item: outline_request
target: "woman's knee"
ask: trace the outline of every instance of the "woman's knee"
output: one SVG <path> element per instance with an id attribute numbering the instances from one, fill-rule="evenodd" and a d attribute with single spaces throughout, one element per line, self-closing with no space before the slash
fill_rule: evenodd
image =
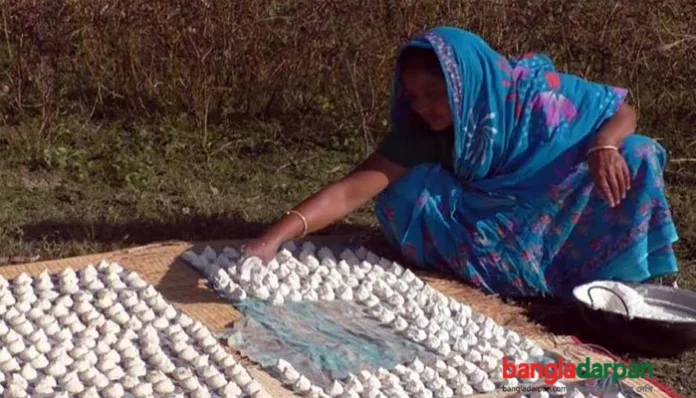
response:
<path id="1" fill-rule="evenodd" d="M 630 135 L 624 142 L 622 146 L 621 151 L 627 163 L 632 175 L 636 176 L 638 172 L 642 167 L 646 167 L 663 169 L 666 164 L 666 150 L 656 141 L 648 137 L 640 135 Z"/>
<path id="2" fill-rule="evenodd" d="M 431 174 L 434 165 L 424 164 L 410 168 L 407 172 L 397 180 L 391 183 L 389 187 L 380 194 L 377 199 L 377 204 L 386 202 L 384 201 L 396 200 L 403 202 L 415 203 L 424 188 L 429 175 Z"/>
<path id="3" fill-rule="evenodd" d="M 666 150 L 656 141 L 652 138 L 640 135 L 632 135 L 627 137 L 622 146 L 621 151 L 625 156 L 634 157 L 645 159 L 651 156 L 656 156 L 660 161 L 664 161 L 666 156 Z"/>
<path id="4" fill-rule="evenodd" d="M 376 214 L 381 221 L 388 220 L 393 220 L 395 217 L 401 219 L 410 215 L 416 205 L 424 190 L 428 190 L 431 188 L 430 181 L 437 178 L 441 172 L 440 166 L 432 164 L 423 164 L 411 168 L 401 177 L 395 181 L 376 198 L 376 204 L 375 208 Z"/>

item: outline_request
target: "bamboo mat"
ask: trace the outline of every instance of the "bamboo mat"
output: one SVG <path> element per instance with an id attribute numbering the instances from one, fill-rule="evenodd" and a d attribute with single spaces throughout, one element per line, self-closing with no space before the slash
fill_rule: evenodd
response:
<path id="1" fill-rule="evenodd" d="M 184 262 L 179 256 L 187 250 L 192 249 L 199 253 L 206 245 L 220 250 L 224 246 L 239 246 L 243 240 L 190 243 L 177 241 L 160 243 L 118 251 L 58 260 L 6 266 L 0 267 L 0 275 L 9 280 L 24 272 L 30 275 L 37 275 L 45 270 L 54 273 L 66 268 L 81 269 L 90 264 L 95 264 L 103 259 L 117 262 L 126 268 L 137 272 L 160 291 L 165 298 L 183 312 L 207 325 L 214 332 L 219 332 L 241 318 L 241 314 L 231 305 L 218 298 L 198 272 Z M 498 323 L 538 342 L 544 349 L 563 355 L 570 360 L 584 361 L 588 356 L 592 362 L 616 362 L 611 356 L 580 346 L 572 336 L 555 336 L 544 331 L 543 327 L 529 321 L 522 308 L 504 303 L 495 298 L 458 282 L 431 275 L 421 275 L 432 287 L 469 305 L 476 311 L 491 317 Z M 279 398 L 295 397 L 295 395 L 281 386 L 279 382 L 253 364 L 249 370 L 272 396 Z M 656 381 L 642 379 L 625 379 L 626 384 L 635 387 L 651 386 L 653 390 L 640 393 L 647 398 L 678 397 Z M 311 239 L 318 245 L 336 243 L 338 237 Z M 483 398 L 496 398 L 512 395 L 511 393 L 495 393 L 476 396 Z M 345 238 L 341 238 L 341 243 L 346 243 Z"/>

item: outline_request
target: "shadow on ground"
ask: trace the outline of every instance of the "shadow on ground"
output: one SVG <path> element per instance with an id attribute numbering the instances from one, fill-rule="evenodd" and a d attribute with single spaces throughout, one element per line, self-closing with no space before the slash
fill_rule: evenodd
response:
<path id="1" fill-rule="evenodd" d="M 577 337 L 587 343 L 600 345 L 614 352 L 615 350 L 624 351 L 621 347 L 617 347 L 613 342 L 608 339 L 603 337 L 601 333 L 596 333 L 596 329 L 584 322 L 581 313 L 578 308 L 573 305 L 550 299 L 533 299 L 515 301 L 514 304 L 524 307 L 530 320 L 541 325 L 547 329 L 550 333 L 558 335 L 572 335 Z"/>
<path id="2" fill-rule="evenodd" d="M 39 242 L 60 244 L 86 241 L 103 244 L 140 245 L 171 240 L 194 241 L 241 239 L 257 236 L 263 232 L 267 224 L 248 221 L 236 214 L 218 214 L 206 216 L 195 216 L 173 220 L 143 220 L 115 223 L 104 221 L 60 220 L 49 220 L 21 226 L 22 240 L 26 242 Z M 348 234 L 367 238 L 378 235 L 379 231 L 368 226 L 342 223 L 323 231 L 322 235 Z"/>
<path id="3" fill-rule="evenodd" d="M 639 357 L 631 348 L 610 337 L 611 333 L 599 327 L 585 321 L 579 308 L 573 304 L 564 303 L 550 299 L 531 299 L 514 303 L 520 305 L 524 307 L 530 320 L 543 326 L 551 333 L 557 335 L 572 335 L 578 338 L 584 343 L 599 346 L 622 358 Z"/>
<path id="4" fill-rule="evenodd" d="M 667 384 L 673 391 L 684 396 L 692 396 L 693 392 L 691 383 L 696 375 L 696 351 L 685 352 L 675 357 L 659 358 L 649 358 L 632 353 L 629 349 L 618 344 L 607 337 L 608 331 L 593 325 L 584 322 L 579 310 L 574 306 L 548 300 L 535 299 L 522 302 L 518 301 L 514 304 L 524 306 L 531 321 L 539 323 L 551 333 L 565 335 L 573 335 L 580 339 L 583 343 L 588 344 L 600 351 L 608 350 L 610 354 L 630 363 L 640 363 L 647 362 L 652 364 L 654 368 L 654 379 Z"/>

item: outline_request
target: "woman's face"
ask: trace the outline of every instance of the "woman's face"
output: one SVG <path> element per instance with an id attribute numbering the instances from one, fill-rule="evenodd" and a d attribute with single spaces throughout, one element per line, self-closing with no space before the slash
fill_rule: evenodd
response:
<path id="1" fill-rule="evenodd" d="M 434 131 L 439 132 L 447 129 L 452 126 L 452 115 L 449 103 L 446 84 L 443 78 L 432 73 L 422 68 L 407 68 L 402 75 L 402 86 L 403 92 L 410 104 L 413 111 L 417 113 L 430 127 Z"/>

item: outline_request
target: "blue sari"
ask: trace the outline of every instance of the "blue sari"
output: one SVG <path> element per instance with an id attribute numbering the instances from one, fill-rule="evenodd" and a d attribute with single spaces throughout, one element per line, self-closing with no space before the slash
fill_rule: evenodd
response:
<path id="1" fill-rule="evenodd" d="M 433 49 L 440 60 L 446 80 L 454 130 L 454 168 L 451 172 L 436 164 L 424 164 L 412 168 L 377 198 L 377 216 L 388 239 L 407 259 L 421 267 L 451 271 L 489 293 L 507 296 L 549 295 L 567 298 L 574 286 L 594 280 L 612 280 L 639 282 L 677 272 L 678 268 L 672 245 L 678 239 L 665 195 L 662 176 L 667 154 L 658 143 L 644 136 L 632 135 L 624 141 L 621 151 L 630 169 L 632 181 L 627 197 L 616 207 L 611 209 L 594 188 L 584 155 L 594 136 L 625 100 L 627 90 L 589 82 L 574 76 L 556 72 L 550 59 L 543 55 L 529 54 L 517 59 L 508 59 L 495 52 L 478 36 L 456 28 L 441 27 L 429 31 L 409 42 L 404 48 L 412 46 Z M 393 86 L 391 113 L 392 127 L 398 132 L 412 128 L 410 107 L 401 100 L 398 65 Z"/>

